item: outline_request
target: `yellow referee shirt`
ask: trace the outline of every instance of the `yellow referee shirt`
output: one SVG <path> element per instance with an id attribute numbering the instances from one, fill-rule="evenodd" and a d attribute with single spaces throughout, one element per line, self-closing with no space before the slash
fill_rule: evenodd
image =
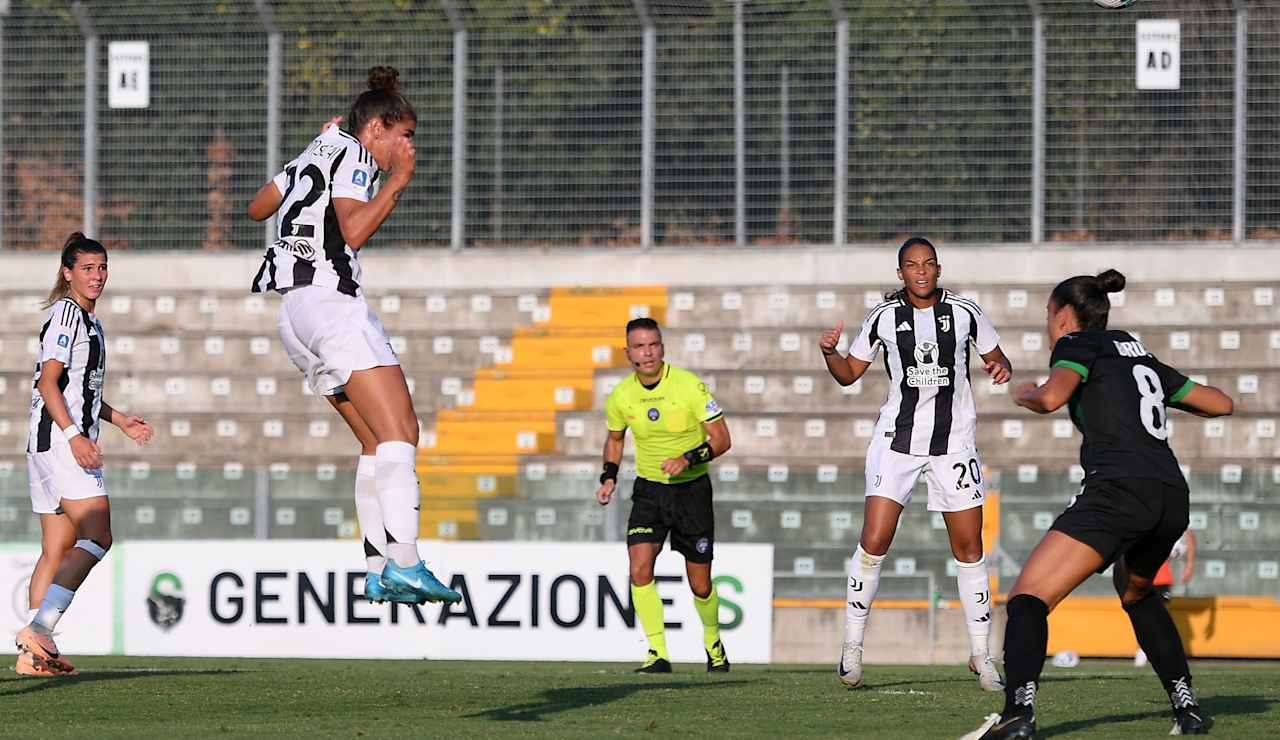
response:
<path id="1" fill-rule="evenodd" d="M 652 389 L 642 385 L 634 372 L 619 383 L 610 394 L 606 403 L 606 419 L 608 430 L 618 432 L 630 428 L 635 440 L 638 476 L 652 482 L 665 483 L 679 483 L 695 479 L 706 473 L 707 463 L 692 465 L 678 476 L 670 477 L 660 469 L 664 460 L 680 456 L 703 443 L 708 436 L 701 425 L 722 417 L 722 410 L 703 382 L 692 372 L 665 363 L 659 382 Z"/>

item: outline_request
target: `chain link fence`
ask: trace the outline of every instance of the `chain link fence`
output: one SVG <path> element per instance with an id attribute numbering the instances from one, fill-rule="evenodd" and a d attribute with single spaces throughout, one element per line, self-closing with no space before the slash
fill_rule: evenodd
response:
<path id="1" fill-rule="evenodd" d="M 884 243 L 916 231 L 954 242 L 1141 241 L 1274 239 L 1280 215 L 1280 3 L 1142 0 L 1126 11 L 1105 11 L 1083 0 L 916 1 L 867 0 L 573 0 L 517 4 L 495 0 L 221 0 L 12 1 L 0 4 L 3 29 L 0 248 L 55 248 L 73 228 L 86 228 L 117 248 L 225 249 L 258 247 L 265 233 L 242 214 L 255 189 L 353 100 L 373 64 L 396 65 L 418 112 L 419 163 L 415 183 L 378 239 L 393 246 L 505 246 Z M 1135 89 L 1135 22 L 1165 18 L 1181 21 L 1181 86 L 1175 90 Z M 116 40 L 149 44 L 150 102 L 142 110 L 109 107 L 108 48 Z"/>

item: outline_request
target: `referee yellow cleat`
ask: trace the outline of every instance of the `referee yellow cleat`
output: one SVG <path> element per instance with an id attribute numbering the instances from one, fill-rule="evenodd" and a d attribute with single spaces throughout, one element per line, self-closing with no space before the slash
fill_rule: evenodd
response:
<path id="1" fill-rule="evenodd" d="M 651 649 L 649 651 L 646 659 L 642 666 L 634 671 L 635 673 L 654 674 L 668 674 L 672 673 L 672 667 L 670 663 L 666 658 L 660 657 L 656 651 Z"/>
<path id="2" fill-rule="evenodd" d="M 726 673 L 730 671 L 730 663 L 721 641 L 717 640 L 706 652 L 707 658 L 707 672 Z"/>

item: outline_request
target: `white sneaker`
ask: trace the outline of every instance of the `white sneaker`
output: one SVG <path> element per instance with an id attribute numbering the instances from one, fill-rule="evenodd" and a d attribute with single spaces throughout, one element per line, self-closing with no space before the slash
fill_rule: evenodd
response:
<path id="1" fill-rule="evenodd" d="M 863 649 L 861 645 L 849 642 L 844 642 L 842 648 L 842 652 L 838 670 L 839 680 L 849 688 L 859 688 L 862 684 L 862 673 Z"/>
<path id="2" fill-rule="evenodd" d="M 989 692 L 1000 692 L 1004 690 L 1005 684 L 989 654 L 971 655 L 968 668 L 974 673 L 978 675 L 979 683 L 982 689 Z"/>
<path id="3" fill-rule="evenodd" d="M 1145 667 L 1148 663 L 1148 657 L 1142 649 L 1138 649 L 1135 654 L 1133 664 L 1135 668 Z"/>

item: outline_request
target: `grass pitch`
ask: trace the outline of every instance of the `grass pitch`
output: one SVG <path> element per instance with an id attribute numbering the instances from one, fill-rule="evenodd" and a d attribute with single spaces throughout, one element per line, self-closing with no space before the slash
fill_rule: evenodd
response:
<path id="1" fill-rule="evenodd" d="M 868 688 L 851 692 L 838 685 L 831 666 L 735 666 L 732 674 L 707 675 L 701 665 L 678 665 L 671 676 L 635 676 L 621 664 L 126 658 L 81 658 L 79 679 L 36 679 L 0 674 L 0 736 L 109 738 L 266 737 L 660 737 L 752 737 L 957 738 L 1001 706 L 1002 696 L 983 693 L 964 666 L 867 666 Z M 1041 737 L 1150 738 L 1166 735 L 1172 723 L 1168 705 L 1153 673 L 1119 661 L 1087 661 L 1073 670 L 1047 668 L 1038 702 Z M 1212 735 L 1227 738 L 1273 737 L 1280 727 L 1280 663 L 1196 661 L 1192 667 L 1203 706 L 1217 721 Z"/>

